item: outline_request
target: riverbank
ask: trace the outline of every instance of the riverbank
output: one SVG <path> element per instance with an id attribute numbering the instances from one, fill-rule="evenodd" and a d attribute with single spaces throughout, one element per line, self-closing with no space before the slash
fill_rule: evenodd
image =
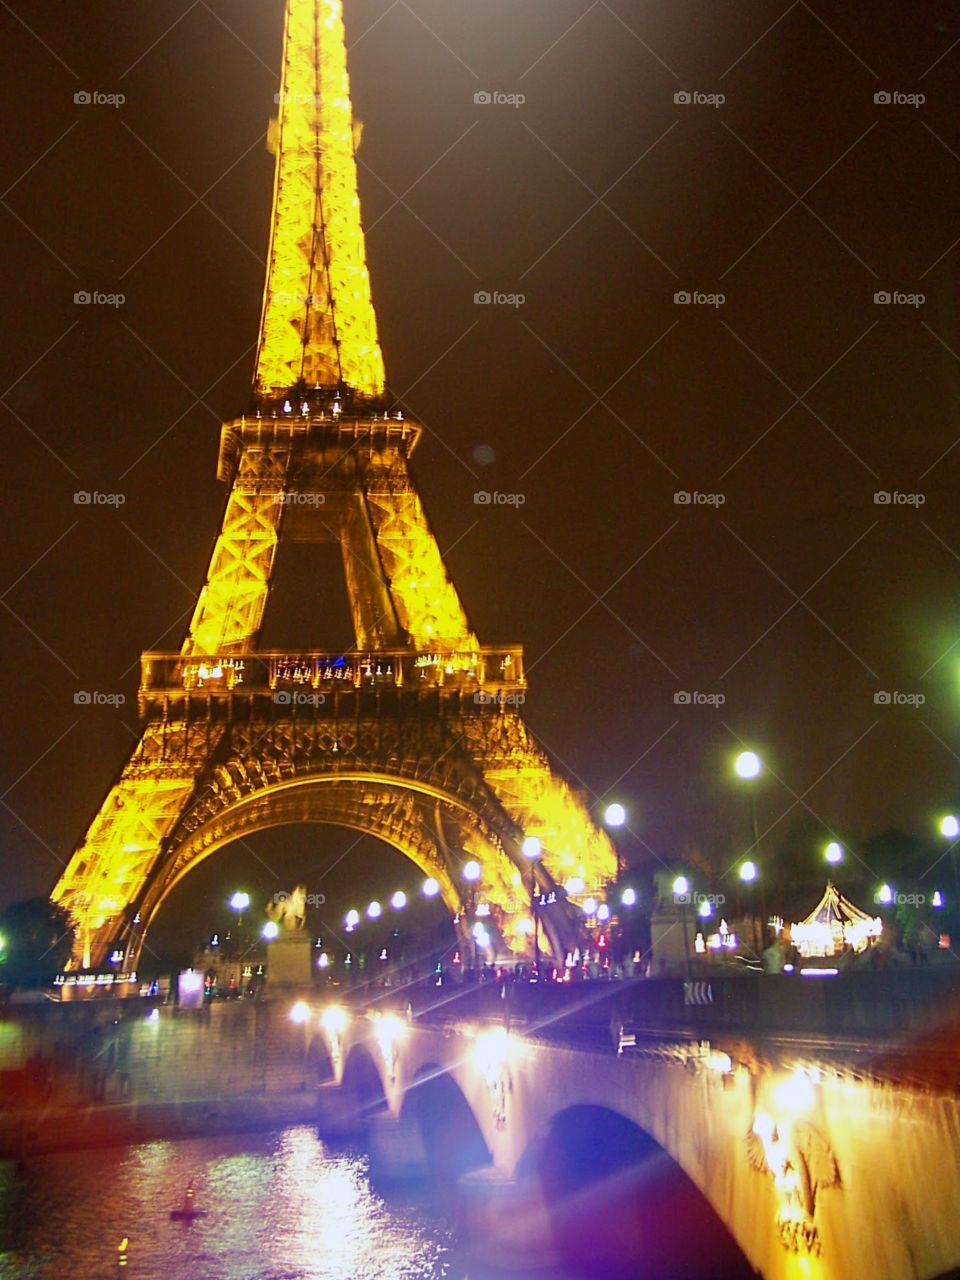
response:
<path id="1" fill-rule="evenodd" d="M 133 1145 L 157 1139 L 173 1140 L 275 1130 L 294 1124 L 316 1124 L 318 1108 L 315 1088 L 301 1088 L 280 1092 L 201 1097 L 157 1102 L 129 1101 L 69 1106 L 51 1105 L 10 1113 L 0 1112 L 0 1159 L 24 1161 L 36 1156 L 83 1149 Z"/>

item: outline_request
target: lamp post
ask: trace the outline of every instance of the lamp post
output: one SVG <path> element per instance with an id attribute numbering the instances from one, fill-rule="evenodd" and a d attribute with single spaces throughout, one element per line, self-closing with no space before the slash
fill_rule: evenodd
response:
<path id="1" fill-rule="evenodd" d="M 759 873 L 756 863 L 751 860 L 746 860 L 741 865 L 739 869 L 739 879 L 745 884 L 753 884 L 758 878 Z M 754 945 L 756 943 L 756 928 L 752 929 Z M 761 932 L 761 952 L 763 948 L 762 943 L 763 940 Z"/>
<path id="2" fill-rule="evenodd" d="M 521 853 L 529 861 L 531 875 L 530 898 L 534 932 L 534 968 L 538 982 L 540 974 L 539 919 L 539 913 L 536 899 L 537 895 L 537 887 L 535 867 L 542 854 L 541 842 L 535 836 L 529 836 L 524 839 L 521 846 Z"/>
<path id="3" fill-rule="evenodd" d="M 958 900 L 960 900 L 960 864 L 958 864 L 958 856 L 957 843 L 960 836 L 960 820 L 953 813 L 943 817 L 940 823 L 940 832 L 944 837 L 952 842 L 949 850 L 953 867 L 954 881 Z"/>
<path id="4" fill-rule="evenodd" d="M 624 826 L 627 820 L 627 814 L 623 805 L 618 802 L 613 802 L 606 806 L 603 817 L 604 826 L 614 830 Z M 615 843 L 617 881 L 619 884 L 623 871 L 622 860 L 619 845 Z"/>
<path id="5" fill-rule="evenodd" d="M 674 879 L 673 886 L 674 901 L 680 906 L 684 949 L 685 969 L 688 980 L 692 978 L 692 974 L 686 909 L 690 894 L 690 884 L 686 876 L 680 875 Z"/>
<path id="6" fill-rule="evenodd" d="M 240 932 L 242 925 L 243 912 L 249 908 L 250 902 L 249 894 L 243 891 L 236 891 L 231 897 L 229 901 L 229 905 L 237 914 L 237 946 L 241 947 L 241 941 Z"/>
<path id="7" fill-rule="evenodd" d="M 763 761 L 757 753 L 751 750 L 746 750 L 739 753 L 735 760 L 735 771 L 740 778 L 749 783 L 755 782 L 763 772 Z M 750 786 L 749 792 L 751 833 L 753 837 L 752 852 L 760 859 L 758 822 L 755 789 Z M 766 919 L 765 882 L 761 877 L 760 884 L 760 945 L 761 951 L 766 944 Z M 756 866 L 752 861 L 743 865 L 754 867 L 754 874 L 748 878 L 752 880 L 757 878 Z"/>
<path id="8" fill-rule="evenodd" d="M 466 904 L 468 915 L 468 919 L 474 916 L 476 908 L 477 890 L 481 874 L 480 864 L 475 860 L 469 860 L 463 866 L 461 870 L 462 877 L 469 887 Z M 472 928 L 468 932 L 471 942 L 471 948 L 473 956 L 473 968 L 478 970 L 478 949 L 481 944 L 480 940 L 487 932 L 483 928 L 479 936 Z"/>

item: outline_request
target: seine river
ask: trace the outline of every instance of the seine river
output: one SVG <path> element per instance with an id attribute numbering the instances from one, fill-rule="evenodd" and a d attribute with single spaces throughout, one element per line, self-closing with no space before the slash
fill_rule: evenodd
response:
<path id="1" fill-rule="evenodd" d="M 363 1154 L 325 1147 L 311 1126 L 298 1126 L 268 1133 L 175 1142 L 157 1141 L 135 1146 L 39 1157 L 19 1173 L 11 1163 L 0 1163 L 0 1278 L 11 1280 L 297 1280 L 464 1280 L 464 1270 L 455 1263 L 453 1231 L 439 1213 L 411 1196 L 386 1199 L 370 1187 Z M 170 1220 L 170 1210 L 182 1203 L 186 1186 L 195 1187 L 195 1203 L 207 1213 L 191 1224 Z M 127 1237 L 127 1265 L 118 1266 L 118 1244 Z"/>

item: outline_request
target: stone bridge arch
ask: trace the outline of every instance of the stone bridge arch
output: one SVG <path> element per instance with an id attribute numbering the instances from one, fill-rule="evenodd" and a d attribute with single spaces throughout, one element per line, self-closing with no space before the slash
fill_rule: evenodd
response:
<path id="1" fill-rule="evenodd" d="M 429 1170 L 440 1186 L 451 1186 L 461 1175 L 492 1163 L 492 1156 L 475 1113 L 463 1091 L 452 1074 L 437 1062 L 427 1062 L 417 1071 L 413 1080 L 406 1087 L 400 1109 L 400 1120 L 415 1122 L 421 1138 Z"/>
<path id="2" fill-rule="evenodd" d="M 348 1123 L 347 1127 L 360 1128 L 370 1116 L 388 1111 L 388 1100 L 384 1079 L 370 1048 L 365 1043 L 356 1043 L 350 1049 L 344 1061 L 340 1087 L 345 1100 L 344 1113 Z"/>
<path id="3" fill-rule="evenodd" d="M 610 1108 L 593 1104 L 574 1104 L 554 1114 L 544 1130 L 529 1143 L 515 1169 L 523 1201 L 541 1201 L 552 1250 L 577 1274 L 602 1274 L 610 1280 L 630 1280 L 639 1275 L 670 1276 L 672 1280 L 698 1280 L 706 1274 L 713 1280 L 750 1280 L 756 1273 L 709 1201 L 663 1146 L 634 1120 Z"/>

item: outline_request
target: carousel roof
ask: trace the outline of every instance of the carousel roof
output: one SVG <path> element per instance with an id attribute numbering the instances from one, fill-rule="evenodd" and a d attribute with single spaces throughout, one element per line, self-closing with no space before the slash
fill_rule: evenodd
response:
<path id="1" fill-rule="evenodd" d="M 812 912 L 800 923 L 804 925 L 820 924 L 829 925 L 836 923 L 843 925 L 850 923 L 867 922 L 874 918 L 868 913 L 861 910 L 840 893 L 833 883 L 828 881 L 822 898 Z"/>

